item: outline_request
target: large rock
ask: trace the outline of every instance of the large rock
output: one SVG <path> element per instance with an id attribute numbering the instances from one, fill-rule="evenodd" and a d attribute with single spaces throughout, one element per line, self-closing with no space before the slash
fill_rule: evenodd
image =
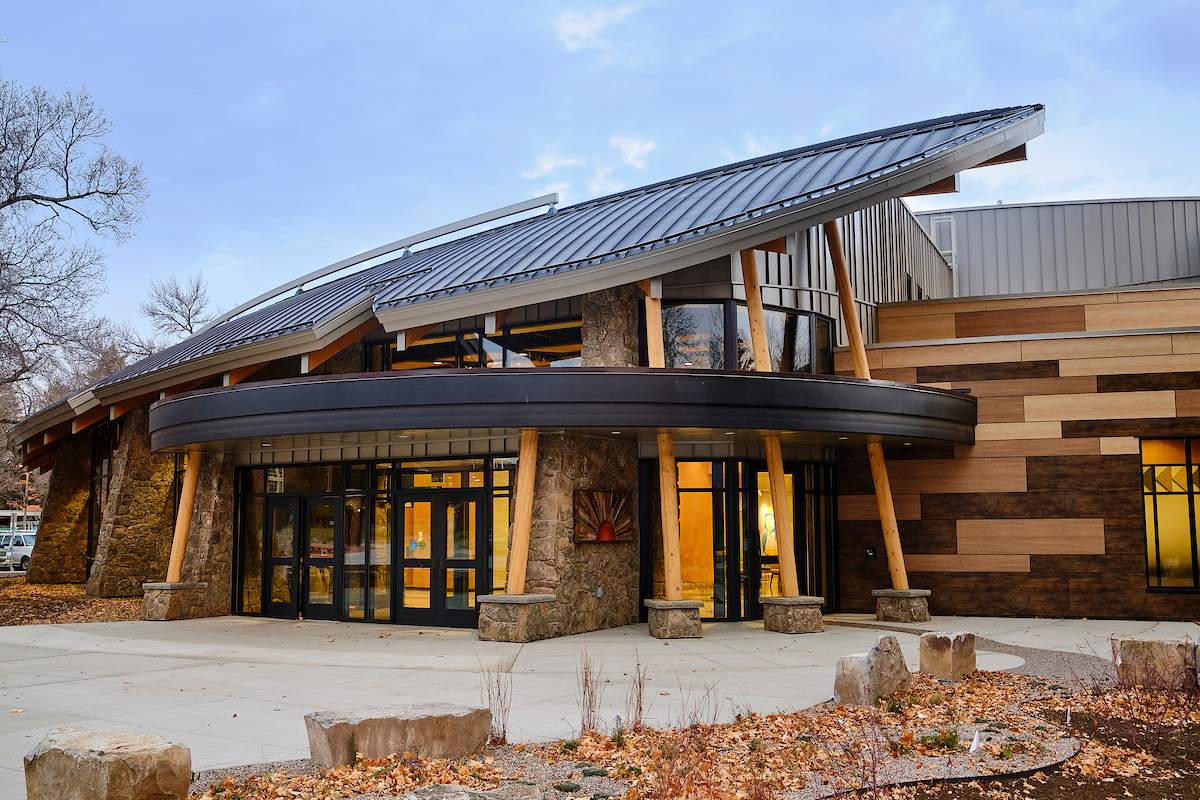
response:
<path id="1" fill-rule="evenodd" d="M 53 729 L 24 759 L 28 800 L 183 800 L 187 797 L 191 778 L 190 748 L 170 742 L 158 736 L 112 731 L 89 731 L 73 725 Z"/>
<path id="2" fill-rule="evenodd" d="M 422 703 L 417 704 L 381 707 L 369 706 L 346 710 L 316 712 L 305 715 L 312 760 L 326 768 L 353 764 L 357 753 L 368 759 L 383 758 L 398 753 L 409 752 L 435 758 L 450 758 L 478 753 L 486 745 L 491 726 L 491 712 L 483 708 L 442 703 Z"/>
<path id="3" fill-rule="evenodd" d="M 1197 644 L 1186 639 L 1151 639 L 1113 638 L 1111 642 L 1114 664 L 1119 678 L 1123 684 L 1147 686 L 1158 688 L 1175 689 L 1196 678 L 1197 660 Z"/>
<path id="4" fill-rule="evenodd" d="M 511 783 L 486 792 L 456 785 L 433 785 L 424 787 L 400 796 L 397 800 L 543 800 L 544 794 L 534 785 L 519 783 Z"/>
<path id="5" fill-rule="evenodd" d="M 957 681 L 977 671 L 975 649 L 975 634 L 967 632 L 928 632 L 920 636 L 920 672 L 951 681 Z"/>
<path id="6" fill-rule="evenodd" d="M 881 636 L 869 653 L 840 657 L 836 668 L 834 689 L 835 699 L 839 704 L 854 705 L 874 705 L 879 698 L 910 688 L 910 675 L 897 639 L 893 636 Z"/>

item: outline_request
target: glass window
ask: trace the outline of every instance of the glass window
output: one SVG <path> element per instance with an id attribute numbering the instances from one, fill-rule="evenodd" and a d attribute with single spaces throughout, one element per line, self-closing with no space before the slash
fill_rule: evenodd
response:
<path id="1" fill-rule="evenodd" d="M 366 614 L 366 578 L 365 501 L 363 497 L 350 496 L 345 499 L 343 529 L 343 600 L 345 617 L 353 619 L 364 619 Z"/>
<path id="2" fill-rule="evenodd" d="M 458 334 L 435 334 L 423 337 L 417 343 L 401 352 L 396 352 L 395 342 L 391 343 L 391 358 L 390 369 L 398 370 L 453 368 L 458 366 Z"/>
<path id="3" fill-rule="evenodd" d="M 506 352 L 506 365 L 510 367 L 574 367 L 582 365 L 581 318 L 509 327 L 503 339 Z"/>
<path id="4" fill-rule="evenodd" d="M 266 472 L 267 484 L 266 489 L 268 493 L 325 493 L 341 491 L 341 466 L 308 466 L 268 468 Z"/>
<path id="5" fill-rule="evenodd" d="M 1148 582 L 1151 588 L 1200 589 L 1200 576 L 1198 572 L 1196 521 L 1200 513 L 1200 467 L 1195 456 L 1200 455 L 1200 439 L 1164 439 L 1160 440 L 1143 440 L 1141 444 L 1144 505 L 1145 514 Z"/>
<path id="6" fill-rule="evenodd" d="M 803 313 L 792 313 L 764 308 L 764 325 L 766 332 L 772 372 L 788 372 L 803 373 L 822 372 L 814 362 L 810 326 L 810 315 Z M 752 372 L 756 367 L 747 307 L 739 305 L 736 312 L 738 369 Z"/>
<path id="7" fill-rule="evenodd" d="M 723 304 L 691 305 L 670 306 L 663 309 L 664 363 L 669 368 L 724 369 L 725 317 Z"/>

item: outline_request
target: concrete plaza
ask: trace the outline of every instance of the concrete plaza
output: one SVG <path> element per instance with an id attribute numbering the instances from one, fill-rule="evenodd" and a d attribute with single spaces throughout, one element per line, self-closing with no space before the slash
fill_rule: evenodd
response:
<path id="1" fill-rule="evenodd" d="M 742 710 L 764 712 L 801 709 L 830 699 L 837 657 L 867 650 L 883 631 L 851 626 L 874 623 L 868 615 L 831 615 L 825 632 L 795 636 L 767 633 L 755 622 L 705 624 L 704 639 L 661 641 L 649 637 L 643 624 L 521 645 L 478 641 L 473 630 L 233 617 L 171 622 L 136 622 L 0 627 L 0 798 L 24 797 L 23 756 L 53 727 L 70 724 L 92 729 L 155 733 L 191 747 L 194 770 L 309 757 L 303 715 L 311 711 L 367 704 L 391 704 L 437 700 L 470 704 L 481 703 L 481 666 L 512 670 L 512 711 L 508 737 L 515 742 L 569 737 L 579 724 L 577 668 L 583 648 L 601 664 L 606 685 L 602 708 L 606 720 L 625 713 L 625 699 L 636 660 L 648 665 L 649 719 L 656 724 L 675 723 L 702 706 L 706 716 L 718 701 L 723 718 Z M 1184 622 L 939 617 L 924 625 L 892 626 L 912 669 L 917 668 L 918 636 L 924 630 L 965 630 L 1007 645 L 1047 651 L 1108 655 L 1110 636 L 1200 638 L 1200 625 Z M 1010 669 L 1023 664 L 1020 655 L 980 652 L 980 669 Z"/>

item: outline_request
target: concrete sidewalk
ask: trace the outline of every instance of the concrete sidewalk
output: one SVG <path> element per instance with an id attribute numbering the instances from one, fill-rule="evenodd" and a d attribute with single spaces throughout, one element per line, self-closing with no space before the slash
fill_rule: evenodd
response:
<path id="1" fill-rule="evenodd" d="M 149 622 L 0 627 L 0 797 L 24 797 L 23 756 L 53 727 L 66 724 L 158 734 L 191 747 L 194 770 L 308 757 L 303 715 L 311 711 L 365 704 L 390 704 L 433 700 L 480 704 L 480 664 L 513 670 L 513 698 L 509 736 L 514 742 L 568 737 L 578 727 L 577 668 L 583 647 L 602 664 L 606 685 L 602 716 L 624 714 L 630 675 L 638 658 L 649 667 L 648 715 L 655 724 L 675 723 L 700 709 L 706 719 L 718 703 L 722 718 L 743 710 L 766 712 L 803 708 L 830 699 L 837 657 L 867 650 L 882 631 L 853 626 L 875 624 L 868 615 L 831 615 L 825 633 L 790 636 L 765 633 L 760 622 L 705 624 L 704 639 L 663 642 L 649 637 L 644 624 L 522 645 L 478 641 L 473 630 L 231 617 L 165 623 Z M 1187 623 L 975 618 L 939 618 L 896 635 L 914 670 L 920 630 L 970 630 L 997 641 L 1027 647 L 1105 654 L 1109 635 L 1200 636 L 1200 626 Z M 980 653 L 980 669 L 1011 669 L 1023 661 L 1012 654 Z"/>

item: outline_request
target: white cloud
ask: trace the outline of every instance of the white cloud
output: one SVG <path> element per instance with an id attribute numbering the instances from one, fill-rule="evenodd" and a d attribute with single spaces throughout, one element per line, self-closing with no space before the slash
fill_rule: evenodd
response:
<path id="1" fill-rule="evenodd" d="M 823 126 L 820 130 L 820 136 L 826 136 L 833 132 L 836 129 L 836 125 L 834 123 L 830 123 Z"/>
<path id="2" fill-rule="evenodd" d="M 568 50 L 575 51 L 587 47 L 606 47 L 609 43 L 598 37 L 602 30 L 610 25 L 618 23 L 632 12 L 633 8 L 629 6 L 620 6 L 611 10 L 598 10 L 589 12 L 567 11 L 560 13 L 554 23 L 558 37 Z"/>
<path id="3" fill-rule="evenodd" d="M 624 188 L 624 185 L 608 177 L 612 171 L 611 166 L 597 169 L 593 178 L 589 183 L 589 189 L 593 195 L 600 196 L 614 193 Z"/>
<path id="4" fill-rule="evenodd" d="M 633 137 L 614 136 L 610 140 L 610 144 L 619 149 L 625 162 L 639 169 L 645 169 L 646 165 L 645 156 L 658 147 L 654 141 L 638 139 Z"/>
<path id="5" fill-rule="evenodd" d="M 746 133 L 744 138 L 746 153 L 751 158 L 777 152 L 781 149 L 776 142 L 769 140 L 762 140 L 755 138 L 752 134 Z"/>
<path id="6" fill-rule="evenodd" d="M 536 160 L 536 166 L 532 170 L 522 173 L 522 177 L 529 179 L 535 179 L 546 175 L 559 168 L 567 166 L 576 166 L 584 163 L 582 159 L 563 157 L 553 151 L 549 151 L 538 156 Z"/>

